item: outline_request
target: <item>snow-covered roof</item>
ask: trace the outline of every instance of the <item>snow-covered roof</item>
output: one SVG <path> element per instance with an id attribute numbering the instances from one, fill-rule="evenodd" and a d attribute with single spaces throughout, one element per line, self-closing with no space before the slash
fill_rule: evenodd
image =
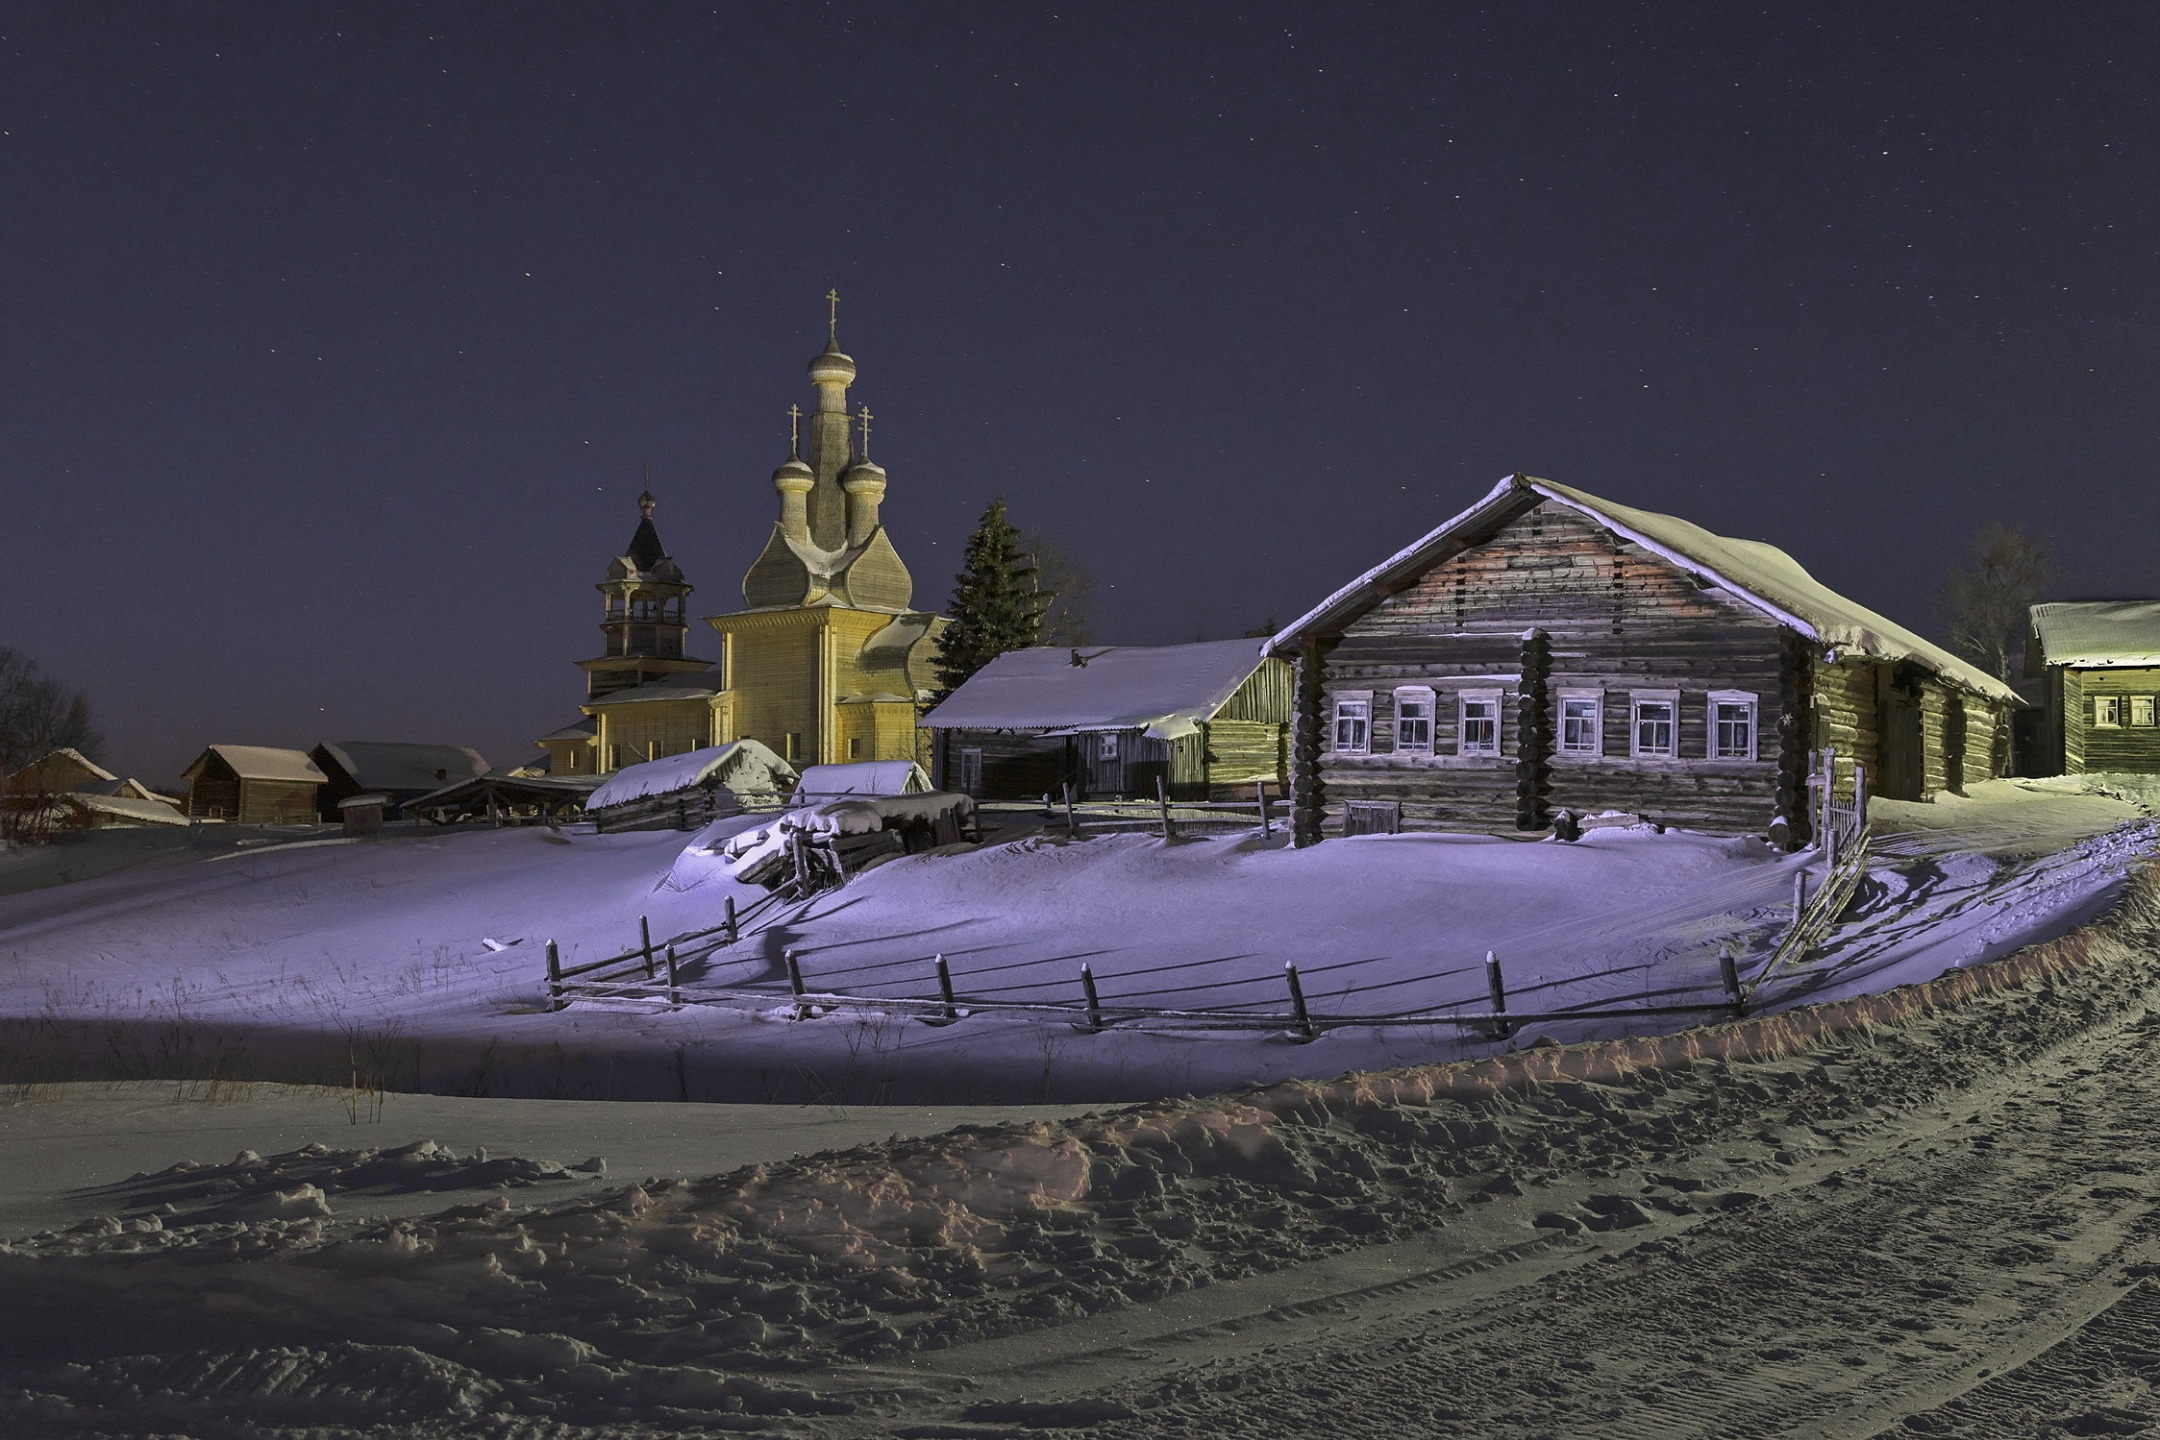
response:
<path id="1" fill-rule="evenodd" d="M 94 814 L 152 824 L 187 825 L 188 819 L 171 804 L 124 795 L 104 795 L 70 791 L 65 797 L 66 801 Z"/>
<path id="2" fill-rule="evenodd" d="M 795 792 L 797 797 L 855 795 L 895 795 L 919 793 L 930 790 L 929 780 L 921 765 L 913 760 L 900 759 L 809 766 L 803 770 Z"/>
<path id="3" fill-rule="evenodd" d="M 2047 664 L 2105 668 L 2160 666 L 2160 600 L 2055 602 L 2034 605 L 2030 613 L 2033 631 L 2037 635 Z"/>
<path id="4" fill-rule="evenodd" d="M 321 784 L 328 778 L 306 753 L 297 750 L 271 747 L 219 744 L 208 747 L 205 755 L 215 755 L 241 779 L 284 781 Z"/>
<path id="5" fill-rule="evenodd" d="M 2017 704 L 2018 693 L 1997 678 L 1821 584 L 1785 552 L 1765 542 L 1723 537 L 1679 518 L 1620 505 L 1555 482 L 1516 474 L 1503 481 L 1473 506 L 1347 584 L 1268 642 L 1270 651 L 1286 651 L 1307 635 L 1345 625 L 1441 562 L 1541 501 L 1551 501 L 1577 512 L 1826 646 L 1878 658 L 1916 662 L 1952 683 L 1990 698 Z"/>
<path id="6" fill-rule="evenodd" d="M 1003 653 L 967 680 L 928 716 L 925 723 L 935 728 L 1015 731 L 1144 729 L 1158 738 L 1175 739 L 1213 715 L 1264 662 L 1263 641 L 1245 638 L 1162 647 L 1036 647 Z"/>
<path id="7" fill-rule="evenodd" d="M 598 723 L 597 717 L 583 716 L 575 722 L 541 737 L 537 743 L 556 741 L 589 740 L 596 735 Z"/>
<path id="8" fill-rule="evenodd" d="M 53 777 L 48 773 L 52 767 L 72 768 L 91 781 L 120 783 L 120 778 L 90 760 L 79 751 L 70 747 L 61 747 L 47 753 L 6 777 L 9 782 L 27 780 L 34 776 L 49 785 Z M 71 790 L 79 787 L 70 785 Z"/>
<path id="9" fill-rule="evenodd" d="M 746 739 L 635 764 L 612 773 L 586 801 L 585 808 L 591 811 L 713 784 L 723 785 L 737 794 L 767 795 L 783 792 L 796 781 L 796 770 L 769 748 L 755 739 Z"/>
<path id="10" fill-rule="evenodd" d="M 587 707 L 635 702 L 687 699 L 706 699 L 718 693 L 721 687 L 717 673 L 692 674 L 656 679 L 637 686 L 612 691 L 587 701 Z"/>
<path id="11" fill-rule="evenodd" d="M 475 751 L 463 746 L 396 742 L 324 741 L 316 749 L 355 783 L 369 790 L 431 790 L 447 783 L 487 773 L 491 765 Z"/>

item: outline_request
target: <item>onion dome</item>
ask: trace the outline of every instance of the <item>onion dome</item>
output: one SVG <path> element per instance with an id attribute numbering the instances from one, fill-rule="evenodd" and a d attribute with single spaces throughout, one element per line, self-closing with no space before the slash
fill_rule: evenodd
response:
<path id="1" fill-rule="evenodd" d="M 872 460 L 862 459 L 850 465 L 840 476 L 842 488 L 850 493 L 875 486 L 881 488 L 887 483 L 886 472 Z"/>
<path id="2" fill-rule="evenodd" d="M 855 362 L 840 350 L 834 338 L 821 353 L 809 363 L 809 377 L 815 385 L 835 384 L 845 387 L 853 382 L 857 374 Z"/>
<path id="3" fill-rule="evenodd" d="M 784 493 L 792 491 L 806 493 L 815 487 L 815 476 L 810 467 L 799 458 L 792 456 L 773 472 L 772 481 L 776 489 Z"/>

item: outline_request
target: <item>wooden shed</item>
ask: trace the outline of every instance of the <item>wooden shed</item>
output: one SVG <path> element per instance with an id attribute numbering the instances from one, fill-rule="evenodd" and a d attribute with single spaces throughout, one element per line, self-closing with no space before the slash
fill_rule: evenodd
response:
<path id="1" fill-rule="evenodd" d="M 2001 681 L 1820 584 L 1785 553 L 1765 543 L 1721 537 L 1681 519 L 1614 504 L 1573 488 L 1517 474 L 1446 523 L 1345 586 L 1269 642 L 1271 652 L 1299 664 L 1292 810 L 1299 843 L 1370 830 L 1542 831 L 1564 813 L 1620 812 L 1715 833 L 1767 833 L 1793 846 L 1810 838 L 1807 778 L 1825 747 L 1836 749 L 1840 793 L 1850 797 L 1856 762 L 1867 767 L 1873 794 L 1912 801 L 2005 772 L 2015 692 Z"/>
<path id="2" fill-rule="evenodd" d="M 924 719 L 933 736 L 933 777 L 939 788 L 992 797 L 1021 798 L 1060 793 L 1069 782 L 1083 798 L 1154 798 L 1159 777 L 1174 800 L 1248 799 L 1263 782 L 1280 790 L 1286 779 L 1292 672 L 1288 664 L 1265 656 L 1259 640 L 1242 639 L 1163 647 L 1030 648 L 1002 654 L 973 676 Z"/>
<path id="3" fill-rule="evenodd" d="M 448 786 L 489 773 L 490 763 L 469 747 L 440 744 L 346 740 L 320 742 L 308 756 L 325 777 L 317 798 L 320 816 L 328 822 L 341 819 L 341 802 L 357 795 L 372 793 L 382 795 L 385 815 L 396 815 L 405 803 Z"/>
<path id="4" fill-rule="evenodd" d="M 2031 608 L 2025 672 L 2043 684 L 2033 773 L 2046 775 L 2097 772 L 2160 773 L 2160 600 L 2046 603 Z"/>
<path id="5" fill-rule="evenodd" d="M 188 814 L 190 818 L 258 823 L 310 823 L 318 819 L 317 793 L 327 777 L 304 752 L 290 749 L 239 745 L 212 745 L 182 773 L 188 784 Z"/>

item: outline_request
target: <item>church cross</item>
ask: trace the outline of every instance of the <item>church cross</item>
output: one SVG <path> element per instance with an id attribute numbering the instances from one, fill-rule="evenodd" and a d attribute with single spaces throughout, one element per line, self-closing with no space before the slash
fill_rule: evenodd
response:
<path id="1" fill-rule="evenodd" d="M 799 423 L 802 413 L 798 405 L 792 403 L 788 409 L 791 425 L 790 442 L 791 446 L 790 459 L 799 459 Z"/>
<path id="2" fill-rule="evenodd" d="M 872 414 L 865 405 L 861 407 L 859 416 L 861 433 L 860 455 L 863 460 L 868 461 L 868 451 Z"/>
<path id="3" fill-rule="evenodd" d="M 828 291 L 827 297 L 829 304 L 829 340 L 836 344 L 837 316 L 837 305 L 839 298 L 836 287 Z"/>

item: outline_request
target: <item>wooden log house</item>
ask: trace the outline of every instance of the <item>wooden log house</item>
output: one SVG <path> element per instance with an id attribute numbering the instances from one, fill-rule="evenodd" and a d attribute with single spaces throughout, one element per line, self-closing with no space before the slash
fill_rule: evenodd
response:
<path id="1" fill-rule="evenodd" d="M 997 798 L 1035 798 L 1074 785 L 1076 798 L 1154 799 L 1159 778 L 1173 800 L 1250 800 L 1260 783 L 1280 793 L 1286 778 L 1292 671 L 1287 663 L 1264 656 L 1260 640 L 1240 639 L 1164 647 L 1036 647 L 1001 654 L 952 693 L 923 722 L 932 738 L 933 777 L 939 789 Z"/>
<path id="2" fill-rule="evenodd" d="M 1766 833 L 1791 846 L 1811 836 L 1807 782 L 1815 754 L 1835 746 L 1840 794 L 1851 797 L 1855 761 L 1868 767 L 1872 794 L 1915 801 L 2005 772 L 2015 692 L 2002 682 L 1820 584 L 1772 545 L 1721 537 L 1677 518 L 1620 506 L 1566 486 L 1517 474 L 1464 512 L 1336 592 L 1269 642 L 1270 652 L 1298 664 L 1293 770 L 1294 831 L 1301 845 L 1332 835 L 1403 830 L 1544 831 L 1559 818 L 1617 811 L 1712 833 Z"/>
<path id="3" fill-rule="evenodd" d="M 2025 671 L 2043 684 L 2035 773 L 2045 775 L 2099 772 L 2160 773 L 2160 600 L 2047 603 L 2031 607 Z"/>
<path id="4" fill-rule="evenodd" d="M 322 741 L 308 755 L 325 777 L 316 797 L 320 815 L 326 822 L 342 819 L 341 804 L 352 797 L 370 793 L 382 795 L 386 814 L 396 816 L 407 802 L 450 785 L 489 773 L 490 763 L 470 747 L 435 744 L 358 741 Z"/>
<path id="5" fill-rule="evenodd" d="M 327 777 L 304 752 L 283 748 L 235 745 L 211 745 L 183 774 L 189 785 L 187 814 L 190 818 L 255 823 L 307 823 L 318 819 L 317 793 Z"/>

